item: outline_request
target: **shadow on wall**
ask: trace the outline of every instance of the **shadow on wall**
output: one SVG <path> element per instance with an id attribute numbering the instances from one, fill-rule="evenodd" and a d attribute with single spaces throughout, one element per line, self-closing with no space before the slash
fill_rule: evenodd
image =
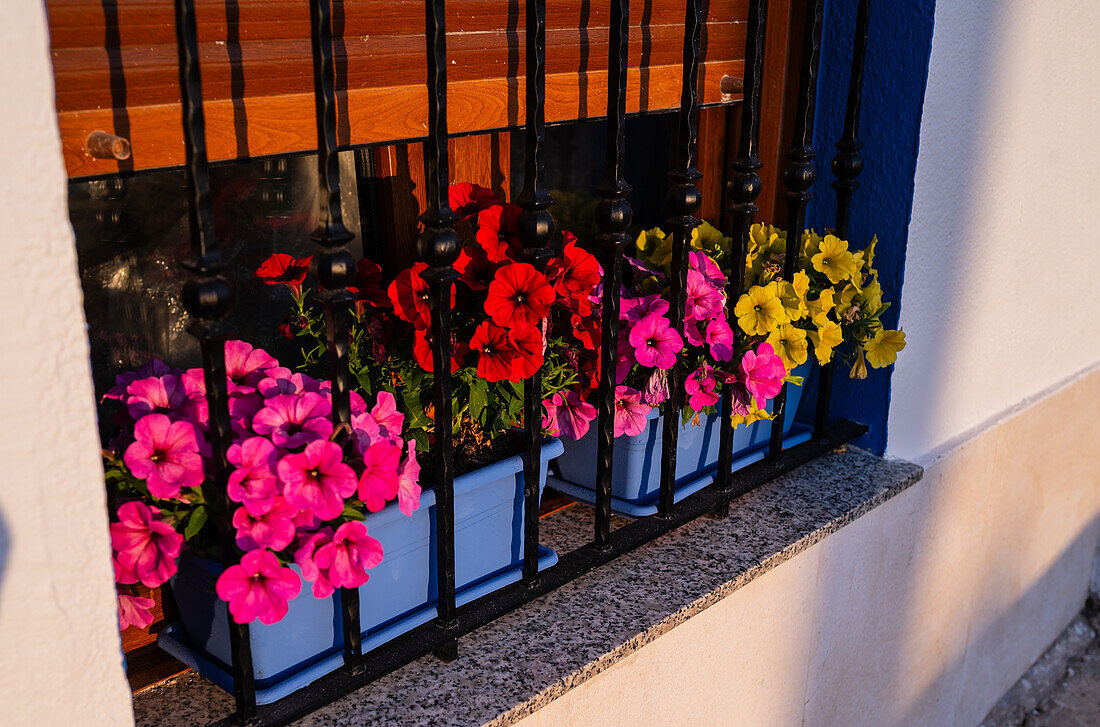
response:
<path id="1" fill-rule="evenodd" d="M 896 327 L 902 299 L 902 284 L 929 58 L 932 39 L 934 3 L 929 0 L 900 0 L 888 3 L 871 3 L 869 30 L 859 134 L 865 144 L 861 152 L 865 166 L 852 200 L 849 237 L 854 248 L 863 248 L 877 235 L 876 259 L 885 298 L 895 303 L 881 319 L 888 328 Z M 814 147 L 817 151 L 815 197 L 808 210 L 807 225 L 820 230 L 834 226 L 836 215 L 836 194 L 829 185 L 835 179 L 830 168 L 842 130 L 847 101 L 856 3 L 826 0 L 816 111 Z M 856 443 L 881 455 L 886 447 L 891 369 L 871 369 L 867 380 L 850 382 L 845 371 L 838 371 L 832 399 L 832 415 L 867 423 L 871 432 Z M 959 68 L 974 68 L 959 75 L 980 89 L 984 57 L 959 58 Z M 970 182 L 963 174 L 945 186 L 945 194 L 955 194 Z M 960 150 L 961 166 L 965 166 L 966 150 Z M 981 44 L 975 44 L 971 52 L 981 54 Z"/>
<path id="2" fill-rule="evenodd" d="M 2 511 L 0 511 L 0 596 L 2 596 L 3 588 L 5 580 L 5 571 L 11 547 L 11 543 L 7 528 Z"/>

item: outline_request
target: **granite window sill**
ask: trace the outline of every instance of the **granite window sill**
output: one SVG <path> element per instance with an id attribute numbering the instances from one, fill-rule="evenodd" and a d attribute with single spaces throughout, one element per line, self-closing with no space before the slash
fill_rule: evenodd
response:
<path id="1" fill-rule="evenodd" d="M 461 639 L 459 659 L 447 665 L 431 657 L 424 657 L 297 722 L 302 725 L 509 725 L 535 711 L 780 564 L 914 484 L 922 475 L 921 467 L 902 461 L 882 459 L 850 446 L 824 456 L 736 500 L 727 519 L 701 518 L 571 583 Z M 135 696 L 134 708 L 137 725 L 191 725 L 213 722 L 232 711 L 232 698 L 195 674 L 185 674 Z M 591 538 L 592 510 L 577 504 L 543 519 L 543 543 L 565 553 Z"/>

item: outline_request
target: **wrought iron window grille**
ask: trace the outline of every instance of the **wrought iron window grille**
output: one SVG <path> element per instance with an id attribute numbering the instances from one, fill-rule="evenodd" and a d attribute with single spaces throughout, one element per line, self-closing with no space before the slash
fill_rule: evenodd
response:
<path id="1" fill-rule="evenodd" d="M 723 396 L 718 469 L 715 484 L 677 502 L 675 495 L 676 440 L 682 403 L 680 365 L 670 371 L 670 398 L 664 406 L 664 441 L 658 512 L 611 531 L 611 481 L 614 462 L 614 361 L 618 332 L 618 296 L 611 295 L 603 309 L 601 372 L 598 388 L 596 495 L 592 542 L 562 556 L 557 564 L 539 572 L 540 372 L 524 383 L 524 535 L 522 581 L 459 607 L 455 595 L 454 466 L 450 427 L 443 427 L 429 454 L 435 478 L 438 582 L 438 618 L 363 654 L 358 589 L 340 589 L 344 667 L 275 703 L 257 706 L 248 627 L 229 620 L 235 711 L 221 723 L 283 725 L 309 713 L 424 655 L 454 659 L 463 635 L 703 515 L 726 516 L 733 499 L 866 432 L 863 425 L 829 419 L 832 365 L 823 367 L 811 440 L 785 450 L 781 426 L 774 426 L 766 459 L 734 471 L 731 396 Z M 194 0 L 174 0 L 178 47 L 191 236 L 191 252 L 181 263 L 188 275 L 181 299 L 194 320 L 189 330 L 200 344 L 209 407 L 213 466 L 203 490 L 219 526 L 223 552 L 236 554 L 225 491 L 230 424 L 223 348 L 232 331 L 223 320 L 233 301 L 215 234 L 211 201 Z M 338 430 L 349 422 L 348 336 L 355 262 L 347 247 L 353 236 L 343 224 L 337 149 L 333 38 L 330 0 L 310 0 L 317 126 L 320 224 L 311 236 L 317 247 L 312 272 L 322 286 L 333 387 L 333 421 Z M 448 203 L 447 50 L 444 0 L 425 0 L 425 35 L 427 43 L 428 135 L 425 140 L 426 210 L 416 253 L 427 265 L 435 375 L 433 397 L 437 417 L 451 418 L 449 290 L 458 276 L 452 265 L 459 253 L 454 214 Z M 632 214 L 623 163 L 627 148 L 626 125 L 629 0 L 611 0 L 605 170 L 595 216 L 599 233 L 593 241 L 604 270 L 604 290 L 617 290 Z M 682 97 L 671 154 L 667 208 L 673 233 L 671 312 L 674 327 L 680 329 L 684 306 L 687 251 L 700 202 L 697 162 L 697 81 L 705 19 L 702 0 L 685 0 Z M 730 301 L 740 298 L 748 237 L 762 187 L 758 154 L 767 0 L 749 0 L 738 150 L 725 175 L 733 262 L 727 290 Z M 540 269 L 552 255 L 553 203 L 544 179 L 546 41 L 546 0 L 525 2 L 525 138 L 520 230 L 524 258 Z M 800 240 L 814 183 L 813 119 L 823 0 L 808 0 L 804 28 L 793 141 L 782 176 L 788 210 L 787 240 Z M 870 0 L 859 0 L 846 119 L 832 164 L 837 200 L 835 228 L 843 237 L 862 164 L 858 127 Z M 775 400 L 775 421 L 782 422 L 786 387 Z M 786 255 L 783 278 L 792 278 L 796 255 Z M 370 211 L 362 204 L 360 214 L 369 223 Z M 739 330 L 730 304 L 731 328 Z"/>

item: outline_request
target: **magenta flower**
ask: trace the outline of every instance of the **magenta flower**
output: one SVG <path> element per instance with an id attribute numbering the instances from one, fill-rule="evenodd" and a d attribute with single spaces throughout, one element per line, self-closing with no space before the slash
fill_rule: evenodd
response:
<path id="1" fill-rule="evenodd" d="M 235 621 L 240 624 L 250 623 L 258 618 L 263 624 L 272 624 L 280 620 L 288 612 L 288 601 L 296 597 L 300 591 L 301 583 L 297 574 L 291 568 L 281 566 L 275 554 L 268 550 L 256 549 L 245 553 L 239 565 L 233 565 L 226 569 L 217 580 L 216 591 L 219 598 L 228 603 L 229 609 Z"/>
<path id="2" fill-rule="evenodd" d="M 145 481 L 152 496 L 161 499 L 170 499 L 178 496 L 182 487 L 197 487 L 203 482 L 203 464 L 193 424 L 183 421 L 172 422 L 165 414 L 149 414 L 138 421 L 134 427 L 134 440 L 124 452 L 124 462 L 134 476 Z"/>
<path id="3" fill-rule="evenodd" d="M 614 425 L 614 436 L 636 436 L 645 430 L 651 407 L 641 401 L 641 393 L 628 386 L 621 385 L 616 387 L 616 395 Z"/>
<path id="4" fill-rule="evenodd" d="M 645 367 L 655 367 L 661 369 L 669 369 L 676 363 L 676 353 L 682 350 L 684 344 L 679 334 L 671 328 L 667 318 L 657 314 L 649 314 L 631 328 L 628 336 L 629 342 L 634 349 L 634 356 L 638 363 Z"/>
<path id="5" fill-rule="evenodd" d="M 237 508 L 232 518 L 232 523 L 237 532 L 235 539 L 237 546 L 242 550 L 246 551 L 258 548 L 269 548 L 274 551 L 279 551 L 287 547 L 295 539 L 296 530 L 292 517 L 298 512 L 283 497 L 272 498 L 270 509 L 262 514 L 254 514 L 244 507 Z"/>
<path id="6" fill-rule="evenodd" d="M 351 417 L 351 428 L 357 451 L 362 456 L 375 441 L 389 441 L 382 437 L 380 427 L 370 412 L 365 412 Z"/>
<path id="7" fill-rule="evenodd" d="M 353 469 L 343 462 L 343 453 L 339 445 L 326 440 L 318 440 L 309 443 L 301 453 L 288 454 L 279 461 L 276 468 L 278 477 L 284 484 L 284 496 L 290 504 L 299 510 L 311 512 L 323 521 L 338 517 L 344 510 L 344 500 L 356 491 L 356 478 Z"/>
<path id="8" fill-rule="evenodd" d="M 252 427 L 257 434 L 270 437 L 273 443 L 278 447 L 286 449 L 295 449 L 313 441 L 326 439 L 332 434 L 333 425 L 329 417 L 331 413 L 331 405 L 327 396 L 319 393 L 306 393 L 299 395 L 280 394 L 266 400 L 262 409 L 257 412 L 252 420 Z"/>
<path id="9" fill-rule="evenodd" d="M 147 628 L 153 621 L 151 610 L 155 604 L 153 599 L 121 593 L 117 595 L 120 631 L 130 626 L 135 626 L 140 629 Z"/>
<path id="10" fill-rule="evenodd" d="M 685 381 L 684 387 L 688 397 L 688 404 L 694 411 L 698 412 L 709 406 L 713 406 L 719 401 L 720 397 L 717 391 L 718 383 L 713 370 L 708 364 L 704 365 L 690 374 Z"/>
<path id="11" fill-rule="evenodd" d="M 229 379 L 229 393 L 234 394 L 247 394 L 255 392 L 258 384 L 266 375 L 267 370 L 278 366 L 278 362 L 270 354 L 243 341 L 238 340 L 226 341 L 225 348 L 225 356 L 226 372 Z"/>
<path id="12" fill-rule="evenodd" d="M 230 473 L 227 484 L 227 494 L 230 500 L 242 504 L 250 513 L 259 514 L 269 511 L 278 492 L 278 484 L 275 470 L 278 454 L 276 448 L 264 437 L 254 436 L 232 445 L 228 448 L 227 458 L 236 468 Z"/>
<path id="13" fill-rule="evenodd" d="M 365 401 L 360 394 L 353 390 L 349 390 L 350 410 L 353 415 L 360 414 L 367 411 L 367 407 Z M 324 395 L 331 405 L 331 381 L 324 381 L 319 383 L 318 393 Z"/>
<path id="14" fill-rule="evenodd" d="M 367 528 L 361 521 L 351 521 L 339 526 L 330 540 L 318 546 L 313 555 L 313 561 L 319 571 L 324 572 L 327 581 L 334 587 L 356 588 L 369 581 L 369 576 L 365 571 L 378 565 L 383 560 L 383 548 L 379 541 L 368 534 Z"/>
<path id="15" fill-rule="evenodd" d="M 668 375 L 666 370 L 656 369 L 650 376 L 642 393 L 642 401 L 651 406 L 657 406 L 666 401 L 669 395 Z"/>
<path id="16" fill-rule="evenodd" d="M 331 528 L 326 527 L 310 535 L 300 538 L 299 545 L 294 555 L 295 562 L 301 570 L 303 578 L 312 584 L 312 592 L 315 598 L 326 598 L 334 592 L 335 588 L 328 579 L 326 572 L 322 572 L 314 560 L 315 554 L 318 548 L 331 540 L 333 532 Z"/>
<path id="17" fill-rule="evenodd" d="M 408 517 L 419 508 L 422 489 L 418 482 L 421 468 L 417 461 L 416 456 L 415 442 L 411 440 L 407 442 L 407 453 L 398 470 L 398 498 L 399 510 Z"/>
<path id="18" fill-rule="evenodd" d="M 370 412 L 380 431 L 380 435 L 401 446 L 401 435 L 405 417 L 397 410 L 395 396 L 387 391 L 381 391 L 377 394 L 376 403 Z"/>
<path id="19" fill-rule="evenodd" d="M 708 321 L 721 315 L 724 305 L 724 297 L 720 288 L 715 288 L 703 274 L 696 270 L 689 270 L 687 276 L 685 307 L 685 321 Z"/>
<path id="20" fill-rule="evenodd" d="M 167 414 L 177 418 L 182 415 L 181 410 L 189 398 L 180 377 L 172 374 L 166 374 L 159 377 L 151 377 L 135 380 L 127 386 L 124 398 L 128 413 L 136 421 L 151 413 Z"/>
<path id="21" fill-rule="evenodd" d="M 597 418 L 597 411 L 596 407 L 584 401 L 575 391 L 571 391 L 559 392 L 549 399 L 543 401 L 545 412 L 542 424 L 543 428 L 555 436 L 565 436 L 575 440 L 582 438 L 588 432 L 591 422 Z"/>
<path id="22" fill-rule="evenodd" d="M 159 516 L 160 510 L 137 501 L 131 501 L 119 506 L 117 514 L 120 521 L 110 524 L 112 547 L 117 554 L 116 576 L 123 576 L 122 582 L 140 582 L 151 588 L 163 585 L 177 570 L 175 559 L 179 556 L 184 538 Z"/>
<path id="23" fill-rule="evenodd" d="M 713 287 L 721 291 L 725 286 L 727 278 L 716 263 L 705 253 L 701 251 L 689 251 L 689 270 L 694 270 L 701 274 L 706 281 Z"/>
<path id="24" fill-rule="evenodd" d="M 363 454 L 364 470 L 359 479 L 358 488 L 359 497 L 371 512 L 377 512 L 383 509 L 388 501 L 396 498 L 399 488 L 399 475 L 398 471 L 402 452 L 400 447 L 385 440 L 378 440 Z"/>
<path id="25" fill-rule="evenodd" d="M 654 294 L 638 298 L 622 298 L 620 302 L 620 320 L 625 320 L 633 324 L 651 315 L 664 316 L 669 310 L 669 303 L 658 294 Z"/>
<path id="26" fill-rule="evenodd" d="M 616 383 L 620 384 L 624 382 L 635 362 L 634 349 L 631 345 L 629 339 L 629 332 L 621 329 L 618 336 L 617 345 L 616 370 Z"/>
<path id="27" fill-rule="evenodd" d="M 188 398 L 182 410 L 183 417 L 194 423 L 204 432 L 208 427 L 209 415 L 206 394 L 205 374 L 200 367 L 186 370 L 181 377 Z M 229 395 L 228 404 L 232 431 L 239 436 L 245 436 L 251 433 L 251 419 L 263 405 L 263 397 L 255 393 L 238 393 Z M 200 447 L 206 442 L 200 441 Z"/>
<path id="28" fill-rule="evenodd" d="M 774 398 L 779 392 L 787 373 L 781 358 L 775 354 L 771 345 L 765 342 L 759 345 L 754 353 L 751 349 L 743 356 L 738 374 L 738 380 L 758 402 L 757 406 L 762 408 L 768 399 Z"/>
<path id="29" fill-rule="evenodd" d="M 733 359 L 734 349 L 734 334 L 724 315 L 710 321 L 706 329 L 706 341 L 712 357 L 717 361 L 725 362 Z"/>
<path id="30" fill-rule="evenodd" d="M 116 376 L 115 385 L 104 394 L 101 400 L 123 400 L 129 385 L 137 380 L 152 377 L 159 377 L 164 375 L 177 373 L 161 360 L 153 358 L 135 371 L 122 373 Z"/>
<path id="31" fill-rule="evenodd" d="M 320 389 L 320 382 L 304 374 L 291 372 L 291 370 L 281 366 L 277 366 L 266 370 L 264 378 L 257 383 L 257 392 L 266 399 L 282 394 L 290 394 L 295 395 L 309 392 L 318 393 Z"/>

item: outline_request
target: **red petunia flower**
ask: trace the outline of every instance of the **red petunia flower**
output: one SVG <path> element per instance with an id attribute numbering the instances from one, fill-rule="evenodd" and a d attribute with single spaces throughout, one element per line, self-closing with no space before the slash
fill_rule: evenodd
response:
<path id="1" fill-rule="evenodd" d="M 541 337 L 537 329 L 529 329 L 519 341 L 520 348 L 510 335 L 508 330 L 489 321 L 483 321 L 476 330 L 470 342 L 470 351 L 476 351 L 479 355 L 477 366 L 477 374 L 491 383 L 504 380 L 517 381 L 531 374 L 523 372 L 534 370 L 529 359 L 531 342 L 526 336 L 532 333 L 537 338 L 541 358 Z"/>
<path id="2" fill-rule="evenodd" d="M 265 260 L 255 272 L 255 277 L 270 285 L 286 285 L 292 292 L 295 297 L 301 296 L 301 288 L 311 263 L 312 257 L 296 258 L 287 254 L 275 253 Z"/>
<path id="3" fill-rule="evenodd" d="M 423 279 L 422 274 L 429 266 L 423 262 L 418 262 L 398 275 L 388 288 L 388 295 L 398 317 L 410 323 L 418 330 L 427 329 L 430 324 L 429 284 Z M 455 298 L 455 291 L 452 285 L 450 305 L 453 310 Z"/>
<path id="4" fill-rule="evenodd" d="M 521 380 L 529 377 L 543 364 L 544 348 L 544 343 L 541 330 L 536 325 L 522 330 L 514 330 L 509 333 L 509 338 L 517 353 L 517 357 L 513 362 L 511 380 Z"/>
<path id="5" fill-rule="evenodd" d="M 458 183 L 450 186 L 448 190 L 450 207 L 459 218 L 472 216 L 489 207 L 502 205 L 501 201 L 492 190 L 470 183 Z"/>
<path id="6" fill-rule="evenodd" d="M 528 263 L 513 263 L 499 268 L 489 286 L 485 304 L 485 311 L 496 325 L 519 331 L 535 326 L 548 314 L 550 306 L 555 298 L 554 290 L 548 284 L 545 277 Z"/>
<path id="7" fill-rule="evenodd" d="M 493 279 L 498 266 L 490 263 L 485 253 L 479 246 L 468 245 L 463 247 L 457 259 L 453 265 L 456 271 L 460 273 L 460 279 L 472 290 L 486 290 Z"/>
<path id="8" fill-rule="evenodd" d="M 599 313 L 584 315 L 574 312 L 571 316 L 571 322 L 574 328 L 574 335 L 583 345 L 587 350 L 598 351 L 601 340 L 601 323 Z"/>
<path id="9" fill-rule="evenodd" d="M 377 264 L 366 258 L 362 258 L 357 264 L 357 275 L 353 286 L 349 286 L 349 290 L 355 293 L 357 298 L 357 307 L 361 313 L 363 303 L 379 308 L 390 307 L 390 300 L 382 284 L 382 270 Z"/>
<path id="10" fill-rule="evenodd" d="M 547 276 L 561 298 L 585 299 L 586 304 L 589 296 L 602 279 L 601 267 L 595 257 L 577 245 L 577 238 L 567 231 L 563 231 L 564 243 L 562 256 L 551 260 L 547 267 Z"/>
<path id="11" fill-rule="evenodd" d="M 428 330 L 415 330 L 413 353 L 417 362 L 425 371 L 430 373 L 434 372 L 434 362 L 432 354 L 432 339 Z M 451 374 L 455 373 L 461 367 L 470 349 L 468 345 L 456 339 L 452 331 L 451 362 Z"/>
<path id="12" fill-rule="evenodd" d="M 493 206 L 482 210 L 478 213 L 476 239 L 491 262 L 502 262 L 509 258 L 511 253 L 519 249 L 519 242 L 517 234 L 518 220 L 523 210 L 517 206 L 510 204 Z"/>

